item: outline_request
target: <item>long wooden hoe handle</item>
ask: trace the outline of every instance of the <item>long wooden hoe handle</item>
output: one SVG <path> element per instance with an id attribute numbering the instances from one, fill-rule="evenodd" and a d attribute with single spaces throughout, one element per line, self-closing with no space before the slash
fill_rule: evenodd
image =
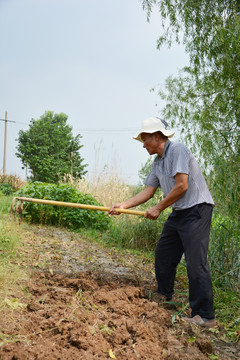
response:
<path id="1" fill-rule="evenodd" d="M 49 200 L 31 198 L 21 197 L 16 197 L 14 198 L 20 201 L 24 201 L 28 202 L 45 204 L 52 205 L 70 207 L 83 209 L 94 210 L 110 212 L 110 207 L 98 206 L 94 205 L 82 204 L 66 202 L 64 202 Z M 127 214 L 144 216 L 145 212 L 143 211 L 132 210 L 124 209 L 115 209 L 117 212 Z"/>

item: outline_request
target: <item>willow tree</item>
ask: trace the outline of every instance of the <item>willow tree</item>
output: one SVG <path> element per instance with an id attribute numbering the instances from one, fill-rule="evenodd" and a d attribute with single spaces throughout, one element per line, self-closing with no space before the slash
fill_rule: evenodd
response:
<path id="1" fill-rule="evenodd" d="M 232 206 L 232 201 L 237 199 L 237 195 L 239 188 L 239 171 L 240 149 L 239 142 L 240 112 L 240 0 L 218 0 L 214 1 L 204 0 L 199 1 L 185 0 L 142 0 L 143 7 L 147 12 L 148 19 L 150 20 L 153 8 L 157 7 L 162 24 L 163 32 L 156 43 L 159 50 L 163 44 L 170 47 L 175 43 L 184 45 L 186 51 L 189 55 L 189 65 L 180 70 L 177 77 L 171 76 L 167 78 L 163 87 L 157 90 L 161 98 L 165 100 L 165 105 L 162 114 L 170 123 L 178 129 L 193 150 L 211 172 L 215 194 L 219 201 L 223 199 L 222 204 L 227 205 L 228 211 Z"/>
<path id="2" fill-rule="evenodd" d="M 163 87 L 156 90 L 165 102 L 162 114 L 179 132 L 198 157 L 208 174 L 208 179 L 216 205 L 211 237 L 209 258 L 215 284 L 229 288 L 238 289 L 239 278 L 240 258 L 239 216 L 240 140 L 240 8 L 240 0 L 160 0 L 141 0 L 143 7 L 147 12 L 148 19 L 150 19 L 153 8 L 157 7 L 162 24 L 163 32 L 156 43 L 159 50 L 163 44 L 170 47 L 175 43 L 184 45 L 189 57 L 189 65 L 179 71 L 176 77 L 171 76 L 167 78 Z"/>

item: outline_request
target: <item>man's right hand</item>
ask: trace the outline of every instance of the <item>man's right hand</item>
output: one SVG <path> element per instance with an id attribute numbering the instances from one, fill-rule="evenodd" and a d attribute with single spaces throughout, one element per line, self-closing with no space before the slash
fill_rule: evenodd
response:
<path id="1" fill-rule="evenodd" d="M 110 215 L 120 215 L 120 213 L 115 210 L 120 208 L 123 209 L 124 209 L 124 205 L 123 204 L 125 203 L 116 203 L 112 205 L 109 212 Z"/>

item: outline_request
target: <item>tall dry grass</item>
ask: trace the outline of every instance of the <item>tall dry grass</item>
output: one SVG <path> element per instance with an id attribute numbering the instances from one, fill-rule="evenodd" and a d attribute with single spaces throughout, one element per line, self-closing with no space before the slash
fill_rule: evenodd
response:
<path id="1" fill-rule="evenodd" d="M 4 174 L 0 172 L 0 184 L 6 183 L 11 185 L 14 190 L 18 190 L 19 189 L 25 185 L 27 184 L 27 182 L 22 180 L 19 176 L 10 174 Z"/>
<path id="2" fill-rule="evenodd" d="M 135 188 L 137 187 L 127 185 L 121 174 L 119 170 L 117 154 L 116 155 L 115 151 L 112 147 L 111 158 L 105 166 L 101 170 L 100 165 L 104 162 L 103 155 L 104 151 L 103 144 L 102 140 L 98 145 L 94 145 L 95 154 L 95 158 L 93 166 L 93 171 L 92 176 L 77 180 L 72 179 L 68 174 L 66 180 L 75 186 L 80 192 L 85 193 L 89 193 L 96 198 L 98 202 L 107 207 L 109 207 L 113 204 L 117 202 L 121 202 L 131 197 L 135 194 Z"/>
<path id="3" fill-rule="evenodd" d="M 75 187 L 79 191 L 85 194 L 88 193 L 92 195 L 100 203 L 105 206 L 110 207 L 114 203 L 123 201 L 132 196 L 133 196 L 135 188 L 126 184 L 122 178 L 117 174 L 113 172 L 103 173 L 98 175 L 94 175 L 91 181 L 87 178 L 78 179 L 74 179 L 70 174 L 65 175 L 63 182 L 65 183 L 69 183 Z"/>
<path id="4" fill-rule="evenodd" d="M 127 185 L 120 175 L 113 168 L 108 171 L 104 170 L 100 173 L 95 172 L 91 180 L 85 177 L 81 179 L 75 179 L 69 174 L 65 175 L 63 182 L 65 183 L 69 183 L 75 187 L 76 189 L 85 194 L 89 193 L 96 198 L 98 202 L 105 206 L 110 206 L 115 203 L 123 201 L 134 195 L 135 187 Z"/>

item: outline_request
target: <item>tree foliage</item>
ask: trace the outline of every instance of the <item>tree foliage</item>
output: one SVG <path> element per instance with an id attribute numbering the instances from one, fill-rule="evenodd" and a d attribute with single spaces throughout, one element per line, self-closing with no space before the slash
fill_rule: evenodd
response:
<path id="1" fill-rule="evenodd" d="M 170 77 L 166 79 L 165 86 L 157 91 L 166 104 L 162 114 L 172 125 L 179 129 L 192 149 L 199 157 L 211 173 L 211 178 L 214 185 L 218 185 L 215 189 L 219 202 L 224 192 L 223 204 L 228 206 L 228 211 L 232 204 L 232 194 L 238 192 L 239 167 L 240 151 L 239 142 L 240 112 L 240 0 L 218 0 L 214 1 L 204 0 L 199 1 L 183 0 L 164 0 L 160 2 L 156 0 L 142 0 L 143 7 L 147 12 L 149 20 L 154 6 L 158 8 L 164 31 L 157 43 L 158 48 L 165 44 L 170 47 L 174 43 L 183 44 L 189 56 L 189 65 L 180 71 L 177 77 Z M 229 177 L 231 181 L 227 189 L 224 178 Z"/>
<path id="2" fill-rule="evenodd" d="M 17 152 L 16 154 L 21 160 L 24 166 L 31 170 L 32 175 L 30 180 L 55 183 L 66 174 L 72 174 L 73 177 L 80 178 L 86 173 L 85 166 L 79 152 L 83 145 L 80 144 L 81 135 L 73 136 L 72 131 L 72 127 L 67 124 L 68 116 L 63 113 L 57 114 L 47 110 L 38 120 L 32 119 L 30 123 L 29 130 L 26 131 L 20 130 L 18 140 Z"/>

